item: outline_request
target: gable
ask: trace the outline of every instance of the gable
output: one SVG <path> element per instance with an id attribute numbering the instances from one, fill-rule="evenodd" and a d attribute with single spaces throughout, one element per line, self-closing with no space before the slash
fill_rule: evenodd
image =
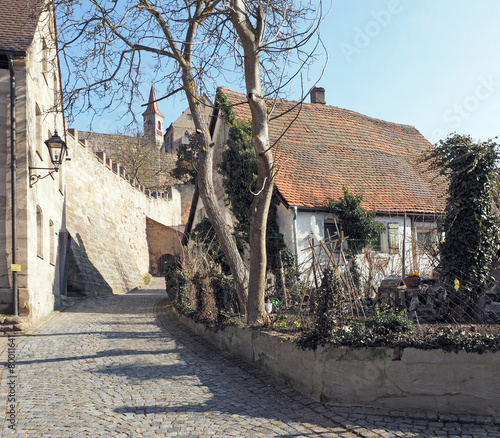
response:
<path id="1" fill-rule="evenodd" d="M 365 208 L 383 212 L 442 212 L 445 204 L 446 187 L 445 180 L 429 172 L 424 164 L 419 163 L 419 157 L 432 146 L 413 126 L 391 123 L 365 116 L 355 112 L 335 107 L 318 104 L 303 104 L 297 106 L 297 102 L 279 101 L 270 117 L 269 132 L 277 173 L 275 181 L 277 189 L 287 204 L 302 207 L 323 208 L 325 199 L 332 198 L 337 200 L 343 197 L 343 186 L 347 185 L 351 193 L 363 195 Z M 250 111 L 247 104 L 233 106 L 238 117 L 250 120 Z M 222 89 L 233 104 L 245 101 L 244 94 Z M 274 119 L 279 114 L 285 115 Z"/>

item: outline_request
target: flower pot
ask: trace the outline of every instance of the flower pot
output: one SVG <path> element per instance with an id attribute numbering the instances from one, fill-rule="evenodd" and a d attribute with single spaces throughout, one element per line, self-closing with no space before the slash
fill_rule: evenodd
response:
<path id="1" fill-rule="evenodd" d="M 410 289 L 415 289 L 419 287 L 421 283 L 420 277 L 418 276 L 413 276 L 409 277 L 406 277 L 404 281 L 407 288 Z"/>

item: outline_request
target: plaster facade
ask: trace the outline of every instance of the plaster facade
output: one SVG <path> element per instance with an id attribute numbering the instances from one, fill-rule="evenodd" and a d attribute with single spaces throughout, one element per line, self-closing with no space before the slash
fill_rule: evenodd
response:
<path id="1" fill-rule="evenodd" d="M 417 215 L 413 216 L 376 214 L 375 221 L 384 226 L 385 230 L 371 252 L 371 257 L 375 257 L 379 266 L 384 266 L 373 280 L 377 285 L 384 278 L 391 275 L 401 275 L 403 260 L 405 260 L 405 272 L 419 272 L 421 276 L 432 276 L 433 266 L 428 256 L 422 251 L 420 243 L 427 238 L 437 238 L 437 232 L 436 217 L 432 215 Z M 298 264 L 302 266 L 306 265 L 311 256 L 311 246 L 328 240 L 325 224 L 334 224 L 335 215 L 322 211 L 304 211 L 299 208 L 287 207 L 281 202 L 278 207 L 278 223 L 280 231 L 283 235 L 286 247 L 297 255 Z M 366 272 L 369 268 L 366 255 L 363 253 L 358 255 L 359 266 Z M 389 238 L 389 226 L 394 232 L 395 238 Z"/>

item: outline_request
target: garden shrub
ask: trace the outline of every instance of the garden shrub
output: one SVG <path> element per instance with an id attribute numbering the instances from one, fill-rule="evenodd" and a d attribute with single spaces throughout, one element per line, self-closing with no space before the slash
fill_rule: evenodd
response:
<path id="1" fill-rule="evenodd" d="M 216 274 L 211 281 L 211 285 L 213 292 L 217 311 L 216 326 L 219 327 L 223 326 L 225 322 L 229 319 L 229 312 L 231 312 L 231 304 L 235 291 L 235 285 L 232 279 L 221 274 Z"/>
<path id="2" fill-rule="evenodd" d="M 164 267 L 164 273 L 166 284 L 166 291 L 172 303 L 176 300 L 178 293 L 178 275 L 182 269 L 182 265 L 179 257 L 175 257 L 170 260 L 166 261 Z"/>
<path id="3" fill-rule="evenodd" d="M 395 332 L 413 333 L 413 326 L 412 321 L 408 320 L 406 312 L 403 310 L 399 311 L 387 305 L 378 306 L 377 305 L 373 316 L 375 331 L 381 334 L 389 334 Z"/>

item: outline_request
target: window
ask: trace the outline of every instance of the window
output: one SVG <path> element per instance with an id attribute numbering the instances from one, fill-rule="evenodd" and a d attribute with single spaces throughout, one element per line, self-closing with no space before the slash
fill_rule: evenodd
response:
<path id="1" fill-rule="evenodd" d="M 191 114 L 187 114 L 187 120 L 192 120 L 192 115 Z"/>
<path id="2" fill-rule="evenodd" d="M 188 144 L 190 143 L 189 138 L 189 132 L 186 130 L 183 137 L 182 138 L 182 144 Z"/>
<path id="3" fill-rule="evenodd" d="M 43 161 L 43 149 L 42 126 L 42 114 L 40 108 L 38 104 L 35 104 L 35 113 L 36 117 L 35 126 L 36 134 L 35 132 L 36 144 L 36 152 L 41 160 Z"/>
<path id="4" fill-rule="evenodd" d="M 325 242 L 328 242 L 333 241 L 339 239 L 339 236 L 337 230 L 337 226 L 338 226 L 340 230 L 340 225 L 337 224 L 337 225 L 333 222 L 329 222 L 325 221 L 324 226 L 324 238 Z"/>
<path id="5" fill-rule="evenodd" d="M 337 227 L 341 233 L 341 225 L 337 221 L 337 225 L 333 222 L 325 221 L 324 226 L 324 242 L 333 242 L 328 246 L 330 250 L 334 250 L 335 254 L 340 253 L 340 245 L 338 241 L 340 237 L 337 231 Z"/>
<path id="6" fill-rule="evenodd" d="M 54 105 L 57 106 L 59 102 L 59 94 L 58 79 L 58 75 L 55 71 L 52 76 L 53 76 L 54 95 Z"/>
<path id="7" fill-rule="evenodd" d="M 388 228 L 389 248 L 389 253 L 392 254 L 398 254 L 399 252 L 399 223 L 389 223 L 387 224 Z"/>
<path id="8" fill-rule="evenodd" d="M 9 68 L 8 59 L 6 55 L 0 55 L 0 69 L 8 70 Z"/>
<path id="9" fill-rule="evenodd" d="M 37 255 L 38 257 L 43 259 L 43 216 L 42 209 L 38 206 L 37 205 L 36 214 L 37 236 Z"/>
<path id="10" fill-rule="evenodd" d="M 383 238 L 386 233 L 380 233 L 377 238 L 369 242 L 369 246 L 371 250 L 377 252 L 381 252 L 384 250 L 383 245 Z M 385 226 L 385 223 L 377 222 L 377 224 L 380 224 Z"/>
<path id="11" fill-rule="evenodd" d="M 416 239 L 417 251 L 420 253 L 426 253 L 436 248 L 438 243 L 437 231 L 436 228 L 417 228 Z"/>
<path id="12" fill-rule="evenodd" d="M 45 40 L 46 39 L 43 39 L 42 44 L 42 73 L 46 74 L 49 70 L 49 58 L 48 60 L 49 53 L 49 49 Z"/>
<path id="13" fill-rule="evenodd" d="M 158 121 L 158 130 L 162 131 L 160 130 L 162 130 L 161 125 L 161 121 Z"/>
<path id="14" fill-rule="evenodd" d="M 51 220 L 49 220 L 49 229 L 50 249 L 50 259 L 49 257 L 50 264 L 55 265 L 56 259 L 56 236 L 54 222 Z"/>

